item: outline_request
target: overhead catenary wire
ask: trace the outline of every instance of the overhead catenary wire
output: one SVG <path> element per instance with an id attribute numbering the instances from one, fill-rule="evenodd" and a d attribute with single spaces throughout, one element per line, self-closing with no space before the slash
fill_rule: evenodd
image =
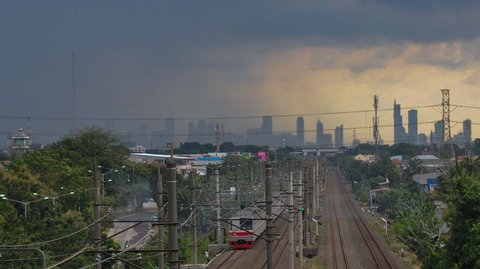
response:
<path id="1" fill-rule="evenodd" d="M 9 248 L 28 247 L 42 245 L 48 244 L 57 241 L 65 239 L 81 232 L 91 227 L 101 221 L 109 215 L 109 213 L 107 213 L 107 214 L 101 217 L 101 218 L 90 224 L 81 229 L 74 232 L 58 238 L 52 239 L 45 241 L 37 242 L 28 244 L 8 245 L 0 245 L 0 247 Z"/>

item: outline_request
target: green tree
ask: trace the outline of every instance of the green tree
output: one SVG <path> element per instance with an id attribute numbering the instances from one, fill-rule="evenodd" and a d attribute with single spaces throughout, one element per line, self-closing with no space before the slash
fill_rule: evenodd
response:
<path id="1" fill-rule="evenodd" d="M 450 238 L 446 242 L 446 249 L 442 254 L 441 259 L 446 268 L 480 268 L 480 180 L 479 165 L 478 161 L 465 160 L 452 170 L 450 176 L 443 179 L 441 191 L 449 206 L 446 218 L 449 224 L 450 232 Z"/>

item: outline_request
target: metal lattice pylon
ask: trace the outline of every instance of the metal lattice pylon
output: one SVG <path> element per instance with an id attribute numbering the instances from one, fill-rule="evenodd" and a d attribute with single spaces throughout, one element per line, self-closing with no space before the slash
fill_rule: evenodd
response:
<path id="1" fill-rule="evenodd" d="M 443 127 L 442 142 L 445 143 L 450 142 L 451 137 L 450 118 L 450 100 L 449 89 L 443 89 L 441 90 L 442 94 L 442 115 Z"/>
<path id="2" fill-rule="evenodd" d="M 374 95 L 374 102 L 373 106 L 375 111 L 375 115 L 373 119 L 373 134 L 375 142 L 375 156 L 378 157 L 379 155 L 378 145 L 379 135 L 378 125 L 379 123 L 377 112 L 378 110 L 378 103 L 379 99 L 377 95 Z"/>

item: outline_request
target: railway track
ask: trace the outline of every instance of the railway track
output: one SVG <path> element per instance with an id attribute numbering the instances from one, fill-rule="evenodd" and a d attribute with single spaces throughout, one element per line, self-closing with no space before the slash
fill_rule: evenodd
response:
<path id="1" fill-rule="evenodd" d="M 265 242 L 261 242 L 264 239 L 258 238 L 255 247 L 251 249 L 239 250 L 227 249 L 218 257 L 213 260 L 207 267 L 209 269 L 236 268 L 241 268 L 258 269 L 267 267 Z M 276 268 L 288 247 L 288 239 L 286 235 L 288 231 L 288 222 L 280 217 L 275 220 L 274 224 L 278 225 L 281 237 L 280 240 L 275 240 L 273 248 L 273 256 L 274 268 Z M 283 209 L 281 217 L 285 218 L 285 214 L 282 214 L 287 211 Z"/>
<path id="2" fill-rule="evenodd" d="M 356 234 L 357 240 L 361 240 L 366 247 L 362 254 L 357 253 L 358 258 L 364 262 L 364 268 L 371 268 L 392 269 L 396 267 L 388 255 L 383 244 L 379 244 L 379 239 L 371 229 L 364 217 L 343 183 L 341 183 L 342 177 L 339 172 L 335 171 L 333 176 L 335 180 L 331 182 L 330 189 L 329 217 L 330 233 L 330 238 L 332 250 L 332 268 L 350 268 L 350 264 L 349 257 L 353 255 L 347 255 L 347 251 L 353 251 L 351 247 L 347 249 L 344 240 L 338 215 L 337 216 L 338 203 L 341 203 L 343 207 L 349 215 L 349 219 L 351 223 L 350 228 L 352 234 Z M 357 247 L 357 251 L 361 248 Z"/>
<path id="3" fill-rule="evenodd" d="M 227 256 L 217 264 L 212 264 L 207 267 L 213 269 L 227 268 L 230 267 L 226 265 L 233 264 L 234 264 L 242 258 L 247 252 L 246 250 L 235 250 L 229 249 L 224 252 L 225 253 L 223 254 Z"/>
<path id="4" fill-rule="evenodd" d="M 332 247 L 332 254 L 333 268 L 336 269 L 341 268 L 341 266 L 338 261 L 337 252 L 340 252 L 341 252 L 343 260 L 341 258 L 340 263 L 342 263 L 344 268 L 349 269 L 350 267 L 348 259 L 345 248 L 343 237 L 340 228 L 340 224 L 337 213 L 335 201 L 332 196 L 330 200 L 330 212 L 333 212 L 334 218 L 331 217 L 329 218 L 330 222 L 329 227 L 330 225 L 330 239 Z M 340 243 L 340 247 L 339 251 L 336 244 L 335 235 L 339 235 L 338 236 Z"/>
<path id="5" fill-rule="evenodd" d="M 354 216 L 353 220 L 354 220 L 357 227 L 361 234 L 363 239 L 369 250 L 378 268 L 383 269 L 388 268 L 393 269 L 395 268 L 392 262 L 381 246 L 371 230 L 370 226 L 365 220 L 352 200 L 350 196 L 345 195 L 344 198 L 349 210 Z"/>
<path id="6" fill-rule="evenodd" d="M 282 222 L 281 220 L 282 227 L 282 231 L 280 239 L 274 241 L 273 252 L 273 262 L 274 268 L 277 268 L 277 266 L 285 252 L 288 246 L 288 236 L 286 235 L 288 231 L 288 221 L 283 220 Z M 261 268 L 267 268 L 267 262 L 266 260 Z M 282 217 L 285 217 L 283 213 L 282 212 Z M 295 223 L 294 230 L 296 229 L 296 225 Z M 286 213 L 286 210 L 282 211 Z"/>

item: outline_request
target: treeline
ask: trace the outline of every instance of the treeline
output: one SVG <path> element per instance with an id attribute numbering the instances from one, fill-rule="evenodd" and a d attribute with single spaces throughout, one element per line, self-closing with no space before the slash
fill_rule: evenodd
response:
<path id="1" fill-rule="evenodd" d="M 17 249 L 34 248 L 44 251 L 49 266 L 70 257 L 80 250 L 91 250 L 93 246 L 92 236 L 93 210 L 93 171 L 99 170 L 103 200 L 101 209 L 102 223 L 103 250 L 123 248 L 112 239 L 106 240 L 106 230 L 112 226 L 113 214 L 120 214 L 134 210 L 141 210 L 143 202 L 155 199 L 158 170 L 156 163 L 133 163 L 128 160 L 129 153 L 125 142 L 113 134 L 99 128 L 86 128 L 51 145 L 39 150 L 29 152 L 2 162 L 0 166 L 0 248 L 10 248 L 11 250 L 1 250 L 0 263 L 2 268 L 41 268 L 41 259 L 39 253 L 32 251 L 21 251 Z M 191 187 L 190 182 L 185 175 L 177 174 L 177 197 L 179 209 L 179 219 L 184 222 L 179 229 L 180 258 L 184 264 L 192 260 L 190 227 L 186 221 L 190 217 Z M 237 176 L 241 186 L 246 185 L 251 186 L 253 172 L 257 173 L 260 169 L 255 159 L 246 160 L 240 157 L 228 156 L 220 170 L 222 184 L 233 186 Z M 216 240 L 212 231 L 214 224 L 211 220 L 214 212 L 209 207 L 198 209 L 197 219 L 199 236 L 198 245 L 198 261 L 205 261 L 204 253 L 208 244 Z M 212 169 L 207 169 L 207 176 L 194 175 L 195 188 L 197 192 L 198 204 L 206 205 L 210 203 L 216 188 L 211 180 Z M 157 268 L 157 254 L 138 255 L 127 253 L 122 256 L 145 268 Z M 95 263 L 94 254 L 85 252 L 63 264 L 58 268 L 76 268 Z M 223 213 L 228 217 L 234 210 L 234 196 L 222 197 L 222 203 L 226 208 Z M 243 201 L 249 199 L 252 192 L 245 191 L 240 197 Z M 156 249 L 158 243 L 154 237 L 150 245 L 145 247 Z M 113 259 L 103 264 L 104 268 L 113 266 Z M 184 144 L 176 151 L 188 150 L 189 146 Z M 159 171 L 166 179 L 166 171 L 163 166 Z M 168 242 L 164 241 L 164 248 L 168 249 Z M 167 201 L 167 195 L 164 195 L 164 205 Z M 165 179 L 163 189 L 167 189 Z"/>
<path id="2" fill-rule="evenodd" d="M 436 145 L 430 145 L 426 146 L 422 145 L 415 145 L 407 143 L 402 143 L 391 145 L 379 145 L 379 155 L 387 155 L 392 156 L 401 155 L 407 157 L 413 157 L 421 154 L 428 153 L 434 153 L 439 157 L 443 159 L 449 159 L 453 150 L 457 156 L 476 155 L 480 155 L 480 138 L 477 138 L 471 143 L 469 152 L 466 148 L 461 148 L 455 144 L 451 145 L 447 143 L 440 147 Z M 358 154 L 371 155 L 375 155 L 375 145 L 369 144 L 361 144 L 357 146 L 350 148 L 344 148 L 345 154 L 350 156 L 354 156 Z"/>

